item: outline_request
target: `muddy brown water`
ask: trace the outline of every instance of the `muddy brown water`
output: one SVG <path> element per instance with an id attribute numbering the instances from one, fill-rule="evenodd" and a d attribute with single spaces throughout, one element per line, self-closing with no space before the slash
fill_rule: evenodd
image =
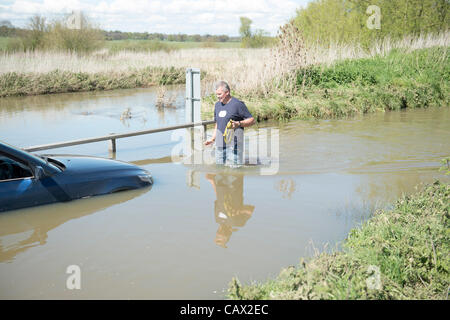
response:
<path id="1" fill-rule="evenodd" d="M 114 158 L 135 163 L 151 172 L 156 182 L 150 188 L 8 212 L 0 214 L 0 299 L 223 299 L 231 277 L 237 276 L 241 282 L 263 281 L 278 274 L 281 268 L 298 264 L 300 257 L 310 257 L 315 251 L 337 248 L 350 229 L 359 225 L 376 209 L 389 207 L 402 193 L 412 193 L 417 184 L 448 179 L 438 170 L 440 160 L 450 154 L 450 113 L 448 107 L 434 109 L 381 113 L 341 120 L 293 121 L 282 124 L 269 122 L 245 131 L 248 136 L 277 131 L 279 145 L 275 172 L 262 175 L 259 166 L 248 166 L 236 169 L 220 168 L 210 164 L 188 165 L 172 161 L 172 152 L 179 142 L 168 132 L 117 140 L 117 154 L 108 153 L 107 141 L 45 151 L 40 153 L 81 154 Z M 178 95 L 174 108 L 159 109 L 155 107 L 156 89 L 141 89 L 0 99 L 0 140 L 22 147 L 184 123 L 184 109 L 183 88 L 173 87 L 168 92 Z M 67 268 L 73 264 L 79 267 L 81 288 L 69 290 Z M 121 116 L 129 107 L 132 117 L 124 120 Z"/>

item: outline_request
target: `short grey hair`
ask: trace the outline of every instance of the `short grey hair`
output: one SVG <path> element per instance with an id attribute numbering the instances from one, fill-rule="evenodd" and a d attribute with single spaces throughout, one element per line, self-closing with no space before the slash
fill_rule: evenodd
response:
<path id="1" fill-rule="evenodd" d="M 215 84 L 215 88 L 216 90 L 220 88 L 224 89 L 229 92 L 231 91 L 229 86 L 227 82 L 221 80 L 221 81 L 216 82 Z"/>

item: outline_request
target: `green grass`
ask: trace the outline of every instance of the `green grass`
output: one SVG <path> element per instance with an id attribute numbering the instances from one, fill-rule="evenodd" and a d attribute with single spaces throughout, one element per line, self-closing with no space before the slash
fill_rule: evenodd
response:
<path id="1" fill-rule="evenodd" d="M 8 42 L 10 38 L 6 37 L 0 37 L 0 51 L 2 51 L 6 50 Z"/>
<path id="2" fill-rule="evenodd" d="M 178 49 L 187 49 L 196 48 L 240 48 L 242 43 L 238 42 L 233 42 L 229 41 L 225 42 L 214 42 L 210 41 L 200 42 L 186 42 L 168 41 L 164 41 L 164 43 L 166 43 L 170 46 L 172 46 Z"/>
<path id="3" fill-rule="evenodd" d="M 330 67 L 318 66 L 314 66 L 298 72 L 297 84 L 302 85 L 304 80 L 307 86 L 315 86 L 323 88 L 335 88 L 339 86 L 344 86 L 349 87 L 379 85 L 383 86 L 392 85 L 408 86 L 417 83 L 439 83 L 441 80 L 448 81 L 450 76 L 450 68 L 448 52 L 448 48 L 431 48 L 429 49 L 422 49 L 407 53 L 398 49 L 391 51 L 386 57 L 376 56 L 371 58 L 352 60 L 346 60 L 338 62 Z"/>
<path id="4" fill-rule="evenodd" d="M 228 297 L 232 299 L 448 299 L 450 279 L 450 231 L 449 227 L 450 185 L 437 182 L 410 196 L 405 196 L 398 200 L 393 209 L 379 211 L 359 228 L 353 229 L 343 244 L 343 250 L 335 253 L 323 253 L 307 261 L 302 260 L 299 266 L 282 270 L 277 278 L 263 283 L 255 283 L 248 285 L 243 285 L 234 277 L 229 286 Z"/>
<path id="5" fill-rule="evenodd" d="M 401 50 L 394 50 L 386 56 L 377 56 L 373 58 L 340 61 L 330 66 L 323 65 L 313 66 L 298 71 L 296 75 L 296 88 L 294 93 L 272 92 L 264 96 L 241 96 L 237 93 L 238 97 L 244 100 L 255 118 L 260 121 L 270 119 L 285 120 L 295 118 L 300 119 L 323 118 L 338 118 L 378 111 L 397 110 L 407 108 L 425 108 L 433 106 L 449 106 L 449 99 L 450 61 L 447 48 L 436 47 L 427 49 L 421 49 L 408 53 Z M 205 106 L 203 111 L 205 115 L 209 115 L 213 112 Z"/>
<path id="6" fill-rule="evenodd" d="M 140 40 L 115 40 L 113 41 L 105 41 L 105 48 L 109 49 L 110 52 L 117 52 L 122 50 L 139 51 L 161 51 L 159 50 L 167 51 L 183 49 L 204 48 L 236 48 L 240 47 L 240 42 L 195 42 L 189 41 L 185 42 L 171 41 Z"/>
<path id="7" fill-rule="evenodd" d="M 33 73 L 23 74 L 11 72 L 0 75 L 0 97 L 24 95 L 31 95 L 70 92 L 120 89 L 142 87 L 146 87 L 154 85 L 159 85 L 180 84 L 185 82 L 185 70 L 173 68 L 155 68 L 148 67 L 138 70 L 131 70 L 127 72 L 107 73 L 90 73 L 63 71 L 56 70 L 48 73 Z"/>

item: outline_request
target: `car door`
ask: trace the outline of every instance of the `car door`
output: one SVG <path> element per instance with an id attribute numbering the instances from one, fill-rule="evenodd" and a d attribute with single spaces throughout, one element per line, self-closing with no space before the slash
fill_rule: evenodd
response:
<path id="1" fill-rule="evenodd" d="M 32 168 L 27 164 L 7 154 L 0 152 L 0 212 L 3 211 L 15 209 L 49 203 L 57 201 L 55 197 L 49 192 L 47 187 L 43 185 L 42 181 L 34 177 Z"/>

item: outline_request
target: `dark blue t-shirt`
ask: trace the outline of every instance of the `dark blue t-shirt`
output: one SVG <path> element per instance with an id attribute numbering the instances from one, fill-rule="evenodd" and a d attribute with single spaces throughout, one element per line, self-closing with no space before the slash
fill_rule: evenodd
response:
<path id="1" fill-rule="evenodd" d="M 224 133 L 226 126 L 230 119 L 234 121 L 240 121 L 253 117 L 243 102 L 233 97 L 227 104 L 222 104 L 220 101 L 215 104 L 214 120 L 216 121 L 217 125 L 216 142 L 216 146 L 220 147 L 224 146 L 224 142 L 222 134 Z M 235 136 L 243 135 L 243 127 L 235 128 Z M 219 138 L 222 137 L 222 139 Z"/>

